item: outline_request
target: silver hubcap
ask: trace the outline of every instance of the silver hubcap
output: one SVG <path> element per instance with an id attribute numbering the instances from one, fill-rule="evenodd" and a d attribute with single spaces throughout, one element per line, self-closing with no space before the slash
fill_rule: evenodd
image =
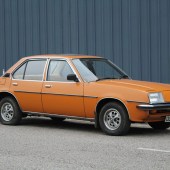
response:
<path id="1" fill-rule="evenodd" d="M 107 110 L 104 115 L 104 118 L 103 116 L 105 126 L 110 130 L 115 130 L 120 126 L 121 122 L 121 116 L 118 110 L 117 110 L 113 108 L 108 110 Z"/>
<path id="2" fill-rule="evenodd" d="M 9 121 L 13 118 L 14 114 L 14 110 L 12 105 L 9 103 L 7 102 L 3 104 L 1 108 L 1 116 L 5 121 Z"/>

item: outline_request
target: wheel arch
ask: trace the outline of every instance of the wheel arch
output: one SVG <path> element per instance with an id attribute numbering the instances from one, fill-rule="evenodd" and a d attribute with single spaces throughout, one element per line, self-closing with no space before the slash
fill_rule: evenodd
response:
<path id="1" fill-rule="evenodd" d="M 22 110 L 17 99 L 16 98 L 12 93 L 5 91 L 6 92 L 2 91 L 4 92 L 0 92 L 0 102 L 3 98 L 7 97 L 11 97 L 15 100 L 19 107 L 21 111 L 22 111 Z"/>
<path id="2" fill-rule="evenodd" d="M 130 120 L 130 115 L 128 109 L 122 100 L 115 98 L 101 98 L 103 99 L 99 100 L 96 106 L 95 113 L 95 123 L 96 125 L 94 126 L 99 127 L 99 115 L 101 110 L 104 105 L 110 102 L 115 102 L 120 104 L 126 111 L 128 115 L 128 116 Z"/>

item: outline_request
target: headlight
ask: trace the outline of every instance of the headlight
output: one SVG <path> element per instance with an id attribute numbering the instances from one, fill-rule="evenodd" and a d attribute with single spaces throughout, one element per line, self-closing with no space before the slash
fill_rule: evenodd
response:
<path id="1" fill-rule="evenodd" d="M 160 93 L 149 93 L 149 99 L 151 104 L 160 103 L 164 103 L 164 99 L 162 93 L 158 92 Z"/>

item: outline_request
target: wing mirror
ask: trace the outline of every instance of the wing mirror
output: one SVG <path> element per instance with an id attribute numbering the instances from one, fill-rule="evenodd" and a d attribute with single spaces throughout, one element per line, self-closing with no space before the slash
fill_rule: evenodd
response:
<path id="1" fill-rule="evenodd" d="M 70 74 L 68 75 L 67 76 L 67 80 L 76 81 L 74 82 L 79 82 L 79 81 L 76 75 L 74 74 Z"/>

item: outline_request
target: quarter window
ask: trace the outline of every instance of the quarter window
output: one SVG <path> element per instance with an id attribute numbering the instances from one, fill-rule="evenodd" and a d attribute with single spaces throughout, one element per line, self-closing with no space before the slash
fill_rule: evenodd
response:
<path id="1" fill-rule="evenodd" d="M 52 60 L 54 61 L 50 61 L 48 72 L 47 79 L 47 81 L 68 81 L 67 79 L 67 75 L 72 74 L 74 74 L 71 68 L 67 62 L 68 61 L 60 60 Z"/>
<path id="2" fill-rule="evenodd" d="M 17 70 L 13 75 L 14 80 L 15 79 L 30 80 L 41 80 L 43 79 L 43 75 L 45 66 L 46 60 L 31 60 L 29 61 L 24 64 L 18 69 Z"/>
<path id="3" fill-rule="evenodd" d="M 18 69 L 17 69 L 13 75 L 13 78 L 16 79 L 23 79 L 24 75 L 25 67 L 26 67 L 26 63 L 24 64 Z"/>

